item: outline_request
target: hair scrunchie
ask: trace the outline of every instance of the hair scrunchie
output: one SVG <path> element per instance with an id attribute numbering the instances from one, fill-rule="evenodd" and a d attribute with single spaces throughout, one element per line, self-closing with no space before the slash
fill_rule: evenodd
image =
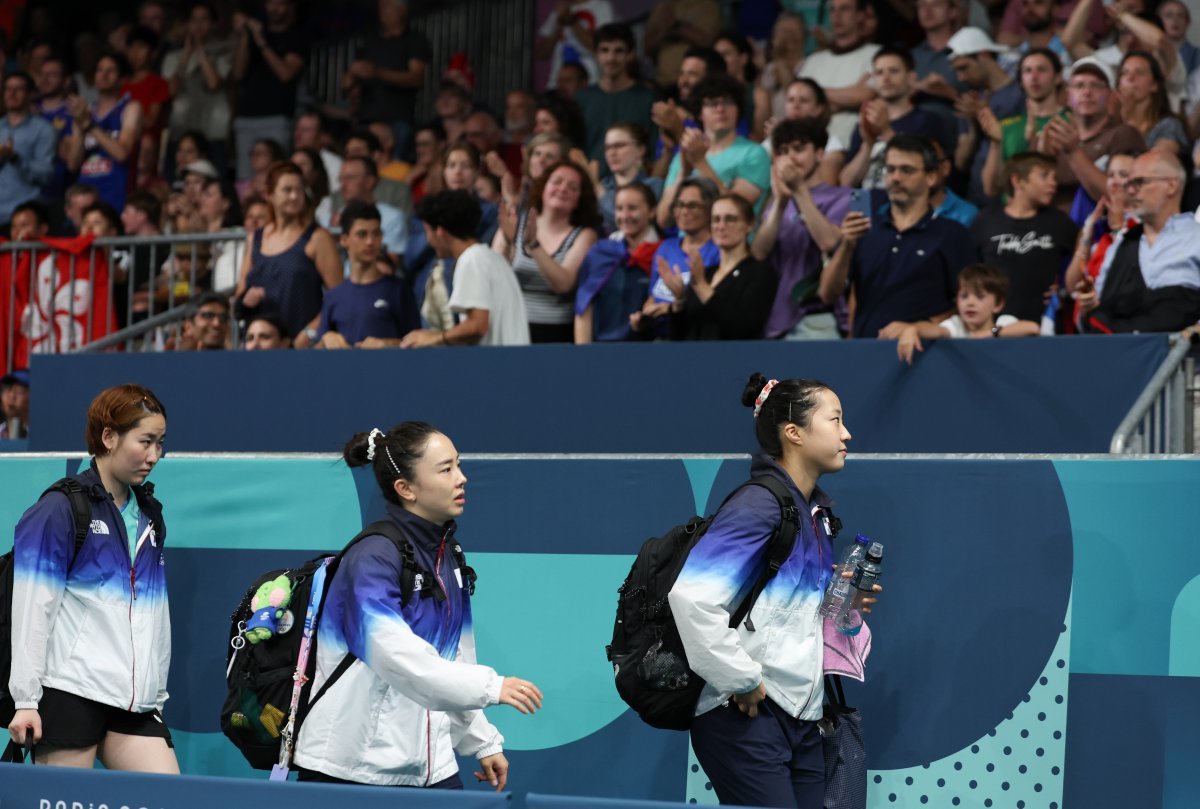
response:
<path id="1" fill-rule="evenodd" d="M 776 379 L 770 379 L 765 385 L 755 401 L 753 413 L 754 418 L 758 418 L 762 407 L 772 390 L 780 381 Z"/>
<path id="2" fill-rule="evenodd" d="M 368 437 L 367 460 L 371 463 L 374 459 L 376 451 L 375 440 L 376 436 L 384 437 L 384 433 L 378 428 L 373 428 Z"/>

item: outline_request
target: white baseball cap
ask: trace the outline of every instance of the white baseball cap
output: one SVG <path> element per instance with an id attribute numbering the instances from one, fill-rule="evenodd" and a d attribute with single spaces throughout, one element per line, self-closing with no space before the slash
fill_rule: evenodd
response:
<path id="1" fill-rule="evenodd" d="M 974 27 L 964 27 L 957 31 L 949 40 L 950 58 L 955 58 L 975 55 L 982 52 L 1003 53 L 1009 49 L 994 42 L 990 36 L 980 28 Z"/>
<path id="2" fill-rule="evenodd" d="M 1076 60 L 1070 67 L 1067 73 L 1068 80 L 1081 70 L 1095 73 L 1105 80 L 1111 90 L 1115 85 L 1115 75 L 1113 66 L 1093 56 L 1089 55 Z"/>

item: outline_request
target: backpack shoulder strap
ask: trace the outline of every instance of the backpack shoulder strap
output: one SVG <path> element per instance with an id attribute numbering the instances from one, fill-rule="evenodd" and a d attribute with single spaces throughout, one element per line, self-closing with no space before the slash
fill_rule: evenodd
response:
<path id="1" fill-rule="evenodd" d="M 370 524 L 354 537 L 338 555 L 336 562 L 354 545 L 366 537 L 380 535 L 392 542 L 400 553 L 402 561 L 400 581 L 402 597 L 402 604 L 407 604 L 411 594 L 419 589 L 421 597 L 430 596 L 442 601 L 446 596 L 433 584 L 433 576 L 418 569 L 412 544 L 397 525 L 390 520 L 384 519 Z"/>
<path id="2" fill-rule="evenodd" d="M 746 597 L 731 616 L 729 626 L 734 629 L 745 619 L 747 631 L 756 631 L 748 616 L 755 602 L 769 581 L 783 565 L 791 554 L 800 525 L 798 508 L 787 486 L 772 475 L 761 475 L 744 484 L 738 490 L 750 485 L 762 486 L 772 493 L 780 506 L 781 520 L 768 542 L 766 564 Z"/>
<path id="3" fill-rule="evenodd" d="M 415 555 L 410 542 L 392 521 L 384 519 L 370 524 L 348 542 L 342 550 L 331 561 L 325 584 L 327 588 L 342 558 L 352 547 L 365 538 L 380 535 L 390 540 L 397 548 L 401 555 L 401 582 L 402 604 L 407 602 L 416 585 L 416 570 Z M 348 652 L 318 690 L 301 709 L 297 722 L 302 722 L 312 708 L 350 668 L 358 658 L 352 653 Z M 427 589 L 440 595 L 440 591 L 432 586 L 431 576 L 422 576 L 422 596 Z"/>
<path id="4" fill-rule="evenodd" d="M 163 519 L 161 502 L 154 497 L 154 484 L 148 481 L 140 485 L 132 487 L 140 509 L 145 513 L 152 523 L 156 537 L 160 547 L 165 543 L 166 533 L 165 523 Z"/>
<path id="5" fill-rule="evenodd" d="M 478 576 L 472 567 L 467 564 L 465 554 L 458 540 L 455 537 L 451 550 L 456 563 L 462 574 L 466 588 L 469 596 L 473 596 L 475 592 L 475 587 Z"/>
<path id="6" fill-rule="evenodd" d="M 54 492 L 61 492 L 67 497 L 72 509 L 74 533 L 74 546 L 71 561 L 78 555 L 90 531 L 91 521 L 91 497 L 76 478 L 66 477 L 57 481 L 45 490 L 41 497 Z"/>

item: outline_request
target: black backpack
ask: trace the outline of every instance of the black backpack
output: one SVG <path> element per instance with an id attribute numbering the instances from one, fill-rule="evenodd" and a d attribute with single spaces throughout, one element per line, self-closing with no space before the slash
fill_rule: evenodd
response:
<path id="1" fill-rule="evenodd" d="M 0 721 L 6 727 L 16 709 L 8 691 L 12 660 L 11 653 L 11 639 L 14 563 L 14 550 L 0 556 Z M 54 492 L 60 492 L 66 495 L 71 505 L 74 531 L 74 546 L 68 562 L 68 572 L 91 530 L 92 512 L 92 497 L 77 479 L 68 477 L 57 481 L 43 492 L 39 500 Z M 154 485 L 148 482 L 133 488 L 139 506 L 153 524 L 158 541 L 165 540 L 165 526 L 163 522 L 161 504 L 153 497 Z"/>
<path id="2" fill-rule="evenodd" d="M 321 600 L 323 606 L 330 584 L 345 553 L 366 536 L 383 535 L 395 545 L 402 556 L 401 589 L 405 604 L 413 593 L 443 601 L 447 596 L 436 584 L 433 573 L 418 569 L 412 545 L 396 524 L 386 519 L 370 524 L 337 553 L 322 554 L 298 568 L 275 570 L 263 574 L 249 587 L 231 618 L 227 659 L 227 695 L 220 714 L 220 728 L 255 769 L 270 770 L 281 761 L 283 731 L 288 722 L 294 678 L 299 673 L 304 679 L 296 716 L 293 721 L 293 742 L 298 736 L 300 726 L 312 706 L 347 672 L 357 658 L 348 652 L 314 697 L 311 693 L 317 658 L 317 633 L 321 612 L 313 617 L 313 637 L 305 671 L 298 672 L 304 617 L 310 603 L 314 573 L 328 561 Z M 289 630 L 252 645 L 242 637 L 246 622 L 253 615 L 250 604 L 260 585 L 286 574 L 292 585 L 290 609 L 295 617 Z M 473 595 L 476 575 L 467 565 L 461 547 L 456 540 L 451 550 L 467 582 L 468 592 Z"/>
<path id="3" fill-rule="evenodd" d="M 613 665 L 616 688 L 622 699 L 649 725 L 661 729 L 686 730 L 691 726 L 697 701 L 706 682 L 690 668 L 667 598 L 690 552 L 712 523 L 714 517 L 695 517 L 660 537 L 648 539 L 642 546 L 624 582 L 620 587 L 612 644 L 606 647 L 607 658 Z M 800 514 L 786 485 L 772 475 L 760 475 L 736 488 L 721 505 L 744 487 L 755 485 L 768 489 L 779 503 L 782 519 L 768 543 L 767 562 L 745 598 L 731 616 L 729 626 L 736 627 L 744 621 L 749 632 L 755 629 L 748 616 L 759 594 L 792 553 L 800 523 Z"/>

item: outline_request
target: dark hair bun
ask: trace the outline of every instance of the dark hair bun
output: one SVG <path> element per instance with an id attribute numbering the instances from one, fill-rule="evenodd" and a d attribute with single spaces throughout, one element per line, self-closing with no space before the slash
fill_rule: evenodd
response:
<path id="1" fill-rule="evenodd" d="M 747 382 L 741 397 L 742 404 L 747 407 L 754 407 L 757 398 L 769 380 L 760 372 L 756 372 L 752 374 Z"/>
<path id="2" fill-rule="evenodd" d="M 351 468 L 365 466 L 372 462 L 367 459 L 370 432 L 361 432 L 354 435 L 343 449 L 343 457 L 347 465 Z"/>

